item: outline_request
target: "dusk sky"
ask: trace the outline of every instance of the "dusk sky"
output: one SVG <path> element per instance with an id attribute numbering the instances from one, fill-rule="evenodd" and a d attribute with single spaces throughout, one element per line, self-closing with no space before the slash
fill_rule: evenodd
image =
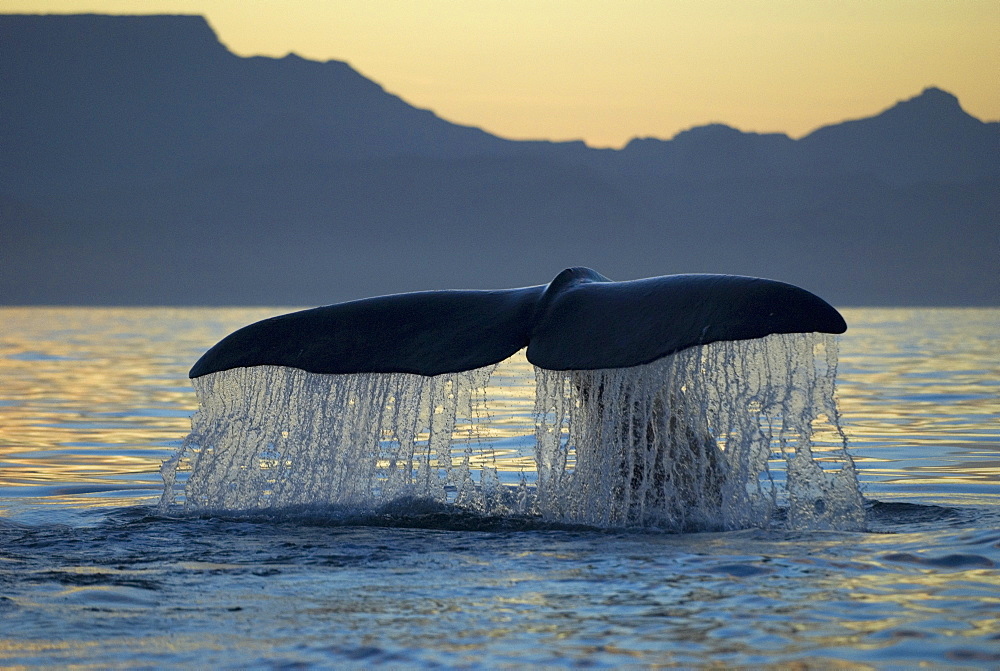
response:
<path id="1" fill-rule="evenodd" d="M 205 0 L 0 0 L 0 13 L 176 13 L 205 15 L 225 45 L 239 55 L 285 56 L 289 51 L 314 60 L 341 59 L 415 106 L 431 109 L 446 119 L 515 139 L 582 139 L 594 147 L 620 147 L 634 136 L 670 138 L 681 130 L 711 122 L 723 122 L 746 131 L 785 132 L 797 138 L 826 123 L 870 115 L 933 85 L 957 94 L 967 112 L 983 120 L 1000 120 L 1000 3 L 995 0 L 665 0 L 660 2 L 633 0 L 287 0 L 282 2 Z"/>

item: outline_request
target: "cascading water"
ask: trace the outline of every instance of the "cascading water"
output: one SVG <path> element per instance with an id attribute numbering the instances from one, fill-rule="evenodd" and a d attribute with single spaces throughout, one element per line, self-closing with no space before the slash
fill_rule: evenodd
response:
<path id="1" fill-rule="evenodd" d="M 753 340 L 720 342 L 692 348 L 635 368 L 559 372 L 536 369 L 538 392 L 536 397 L 539 510 L 545 517 L 602 526 L 655 526 L 675 529 L 742 528 L 769 524 L 778 508 L 787 506 L 789 523 L 796 528 L 860 528 L 864 521 L 863 504 L 853 465 L 839 423 L 835 400 L 836 342 L 831 335 L 788 334 Z M 776 455 L 785 463 L 785 488 L 778 487 L 773 462 Z"/>
<path id="2" fill-rule="evenodd" d="M 787 524 L 797 528 L 862 528 L 864 509 L 852 461 L 847 451 L 835 404 L 836 342 L 832 335 L 792 334 L 694 347 L 638 367 L 588 371 L 535 370 L 535 470 L 519 465 L 517 483 L 503 482 L 497 470 L 513 470 L 497 447 L 485 390 L 495 366 L 432 377 L 404 374 L 321 375 L 271 366 L 226 370 L 193 380 L 200 404 L 186 442 L 162 468 L 165 484 L 161 510 L 173 505 L 176 473 L 189 470 L 182 503 L 188 512 L 279 511 L 300 508 L 370 513 L 396 501 L 428 500 L 478 513 L 535 517 L 547 521 L 608 527 L 645 526 L 678 530 L 743 528 L 769 525 L 778 510 L 787 509 Z"/>
<path id="3" fill-rule="evenodd" d="M 171 503 L 177 470 L 191 470 L 185 489 L 185 509 L 199 511 L 277 510 L 294 506 L 336 506 L 359 511 L 403 497 L 418 496 L 481 508 L 495 485 L 495 469 L 479 461 L 477 482 L 469 465 L 489 447 L 474 448 L 484 409 L 481 396 L 493 367 L 432 377 L 404 374 L 317 375 L 291 368 L 266 366 L 232 369 L 192 380 L 201 406 L 192 421 L 192 431 L 181 448 L 162 468 L 166 485 L 161 508 Z"/>

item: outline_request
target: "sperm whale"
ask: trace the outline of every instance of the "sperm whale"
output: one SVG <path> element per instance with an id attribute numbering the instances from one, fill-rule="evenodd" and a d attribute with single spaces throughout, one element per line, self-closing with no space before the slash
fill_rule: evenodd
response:
<path id="1" fill-rule="evenodd" d="M 555 371 L 621 368 L 642 365 L 688 348 L 719 341 L 752 339 L 780 333 L 843 333 L 848 327 L 839 312 L 824 300 L 802 288 L 779 281 L 734 275 L 684 274 L 615 282 L 588 268 L 566 268 L 546 285 L 500 290 L 459 290 L 425 291 L 374 297 L 304 310 L 259 321 L 231 333 L 206 352 L 190 370 L 191 379 L 238 367 L 283 366 L 321 374 L 376 373 L 409 373 L 428 376 L 472 370 L 504 360 L 526 346 L 528 361 L 541 368 Z"/>
<path id="2" fill-rule="evenodd" d="M 807 290 L 775 280 L 729 275 L 687 274 L 615 282 L 588 268 L 568 268 L 546 285 L 497 290 L 424 291 L 368 298 L 279 315 L 238 329 L 207 350 L 189 372 L 200 401 L 187 442 L 164 467 L 165 488 L 161 506 L 173 503 L 173 480 L 181 463 L 192 471 L 185 484 L 185 505 L 197 509 L 255 509 L 323 503 L 372 507 L 413 496 L 455 501 L 480 511 L 514 510 L 548 519 L 605 526 L 636 525 L 681 529 L 736 528 L 767 523 L 779 502 L 769 463 L 779 455 L 786 460 L 789 518 L 804 524 L 861 525 L 863 506 L 846 445 L 826 454 L 825 468 L 813 459 L 812 425 L 822 415 L 836 427 L 833 388 L 836 350 L 830 334 L 843 333 L 848 326 L 835 308 Z M 535 368 L 534 438 L 535 468 L 515 492 L 499 480 L 485 392 L 495 365 L 522 350 Z"/>

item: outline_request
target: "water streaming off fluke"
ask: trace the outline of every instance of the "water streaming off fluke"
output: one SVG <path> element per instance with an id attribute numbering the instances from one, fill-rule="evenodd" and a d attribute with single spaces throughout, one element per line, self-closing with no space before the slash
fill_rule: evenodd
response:
<path id="1" fill-rule="evenodd" d="M 860 528 L 863 524 L 863 507 L 852 460 L 846 451 L 835 403 L 836 343 L 831 335 L 791 334 L 744 341 L 726 341 L 690 348 L 647 365 L 626 369 L 556 372 L 536 369 L 538 434 L 539 510 L 547 517 L 602 526 L 641 525 L 679 529 L 742 528 L 769 524 L 779 507 L 787 509 L 789 523 L 797 528 Z"/>
<path id="2" fill-rule="evenodd" d="M 606 527 L 643 526 L 677 530 L 742 528 L 774 524 L 776 515 L 795 528 L 861 529 L 864 522 L 862 497 L 839 424 L 835 396 L 836 338 L 821 334 L 786 334 L 751 340 L 717 342 L 687 349 L 642 366 L 588 371 L 550 371 L 535 367 L 535 469 L 521 467 L 516 479 L 499 475 L 511 469 L 507 451 L 498 448 L 487 389 L 494 366 L 430 377 L 399 373 L 317 374 L 275 365 L 223 370 L 193 380 L 200 405 L 184 445 L 162 468 L 166 486 L 160 507 L 167 511 L 175 501 L 178 473 L 189 471 L 183 490 L 183 510 L 194 513 L 314 510 L 370 514 L 398 500 L 424 499 L 475 513 L 529 517 L 548 521 Z"/>

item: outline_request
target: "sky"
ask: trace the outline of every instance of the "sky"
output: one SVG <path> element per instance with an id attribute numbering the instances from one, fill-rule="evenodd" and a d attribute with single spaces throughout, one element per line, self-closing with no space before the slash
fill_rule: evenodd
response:
<path id="1" fill-rule="evenodd" d="M 342 60 L 414 106 L 431 109 L 449 121 L 475 126 L 511 139 L 583 140 L 594 147 L 620 147 L 634 137 L 668 138 L 691 127 L 719 121 L 746 131 L 783 132 L 797 138 L 823 125 L 872 115 L 933 85 L 957 95 L 966 111 L 983 120 L 1000 120 L 1000 0 L 280 0 L 0 0 L 0 13 L 204 14 L 224 44 L 239 55 L 285 56 L 289 51 L 313 60 Z"/>

